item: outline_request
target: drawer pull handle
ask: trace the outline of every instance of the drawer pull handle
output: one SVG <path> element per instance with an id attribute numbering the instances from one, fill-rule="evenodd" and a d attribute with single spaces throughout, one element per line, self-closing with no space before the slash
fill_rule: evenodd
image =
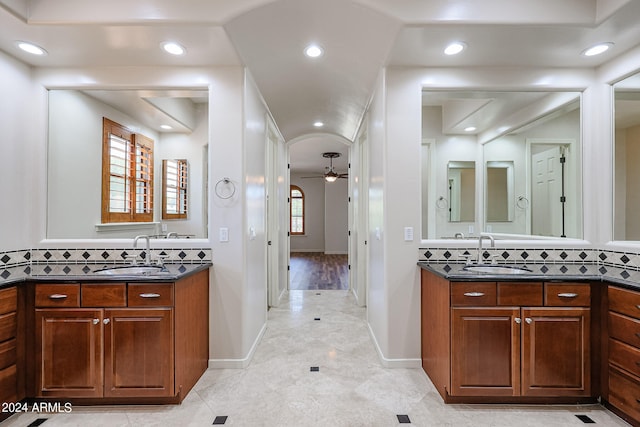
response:
<path id="1" fill-rule="evenodd" d="M 528 324 L 530 324 L 534 321 L 530 318 L 525 318 L 525 322 Z"/>
<path id="2" fill-rule="evenodd" d="M 576 293 L 558 293 L 558 297 L 565 298 L 574 298 L 578 296 L 578 294 Z"/>
<path id="3" fill-rule="evenodd" d="M 104 324 L 106 325 L 110 323 L 110 319 L 109 318 L 105 318 L 103 321 Z"/>
<path id="4" fill-rule="evenodd" d="M 636 305 L 637 308 L 640 309 L 640 305 Z"/>
<path id="5" fill-rule="evenodd" d="M 467 292 L 463 294 L 465 295 L 463 296 L 472 297 L 481 297 L 485 295 L 483 292 Z"/>
<path id="6" fill-rule="evenodd" d="M 156 293 L 142 293 L 138 295 L 142 298 L 159 298 L 160 296 L 160 294 Z"/>
<path id="7" fill-rule="evenodd" d="M 522 322 L 521 318 L 517 317 L 514 319 L 517 324 L 520 324 Z"/>
<path id="8" fill-rule="evenodd" d="M 99 323 L 99 319 L 95 318 L 94 318 L 92 322 L 95 326 L 96 325 Z"/>
<path id="9" fill-rule="evenodd" d="M 64 299 L 68 297 L 66 294 L 51 294 L 50 296 L 49 294 L 49 299 L 56 300 Z"/>

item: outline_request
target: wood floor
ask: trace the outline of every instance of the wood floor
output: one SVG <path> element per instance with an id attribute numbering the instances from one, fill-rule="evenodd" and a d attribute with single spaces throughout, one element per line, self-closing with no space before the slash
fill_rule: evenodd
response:
<path id="1" fill-rule="evenodd" d="M 319 252 L 297 253 L 292 252 L 290 255 L 290 290 L 346 290 L 349 288 L 348 279 L 348 255 L 327 255 Z"/>

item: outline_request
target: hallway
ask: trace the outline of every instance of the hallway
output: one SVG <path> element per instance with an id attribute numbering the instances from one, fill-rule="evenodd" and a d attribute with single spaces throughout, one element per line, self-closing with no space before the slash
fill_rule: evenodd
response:
<path id="1" fill-rule="evenodd" d="M 421 369 L 386 369 L 381 366 L 368 332 L 365 309 L 357 306 L 348 291 L 289 291 L 282 305 L 269 311 L 268 326 L 250 365 L 244 369 L 209 369 L 179 406 L 140 406 L 74 407 L 71 413 L 49 414 L 25 413 L 4 422 L 3 427 L 25 427 L 40 418 L 48 418 L 42 426 L 209 426 L 216 421 L 230 426 L 301 427 L 323 426 L 330 427 L 381 427 L 399 425 L 398 415 L 406 415 L 411 423 L 418 426 L 493 427 L 562 427 L 584 425 L 575 415 L 585 414 L 601 426 L 622 426 L 626 424 L 598 405 L 578 407 L 572 406 L 445 405 Z"/>

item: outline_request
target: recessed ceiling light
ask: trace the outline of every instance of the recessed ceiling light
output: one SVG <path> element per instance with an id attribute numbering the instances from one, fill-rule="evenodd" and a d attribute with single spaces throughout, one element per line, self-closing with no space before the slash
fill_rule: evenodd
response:
<path id="1" fill-rule="evenodd" d="M 186 51 L 186 49 L 181 45 L 175 42 L 164 42 L 161 46 L 166 52 L 171 54 L 174 55 L 183 55 Z"/>
<path id="2" fill-rule="evenodd" d="M 458 41 L 450 44 L 445 48 L 444 53 L 447 55 L 455 55 L 460 53 L 466 48 L 466 44 L 463 42 Z"/>
<path id="3" fill-rule="evenodd" d="M 604 43 L 600 43 L 584 50 L 582 53 L 585 56 L 593 56 L 601 54 L 608 50 L 613 46 L 613 42 L 606 42 Z"/>
<path id="4" fill-rule="evenodd" d="M 324 123 L 320 121 L 317 121 L 313 123 L 313 126 L 316 127 L 323 127 L 324 125 Z"/>
<path id="5" fill-rule="evenodd" d="M 17 41 L 17 46 L 22 50 L 31 54 L 36 55 L 46 55 L 46 50 L 34 44 L 27 42 L 19 41 L 18 43 Z"/>
<path id="6" fill-rule="evenodd" d="M 160 126 L 161 128 L 165 130 L 169 130 L 174 129 L 169 125 L 164 124 Z"/>
<path id="7" fill-rule="evenodd" d="M 472 126 L 470 126 L 463 129 L 467 132 L 472 132 L 476 130 L 476 127 Z"/>
<path id="8" fill-rule="evenodd" d="M 304 51 L 306 56 L 310 57 L 311 58 L 315 58 L 319 57 L 323 55 L 323 50 L 320 46 L 313 44 L 308 46 L 307 46 Z"/>

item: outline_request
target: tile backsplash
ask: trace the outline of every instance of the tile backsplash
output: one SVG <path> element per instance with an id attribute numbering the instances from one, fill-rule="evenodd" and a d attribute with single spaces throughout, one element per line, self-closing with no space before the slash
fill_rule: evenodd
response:
<path id="1" fill-rule="evenodd" d="M 489 263 L 494 259 L 499 263 L 532 264 L 598 264 L 615 267 L 620 267 L 636 271 L 640 270 L 640 253 L 604 250 L 590 248 L 586 249 L 579 249 L 573 248 L 569 249 L 559 248 L 544 249 L 536 248 L 484 248 L 482 256 L 483 261 Z M 434 263 L 456 263 L 465 261 L 465 256 L 469 256 L 473 262 L 477 259 L 477 247 L 465 248 L 424 248 L 419 248 L 419 261 L 426 261 Z"/>
<path id="2" fill-rule="evenodd" d="M 118 248 L 93 248 L 89 249 L 69 248 L 45 249 L 36 249 L 0 252 L 0 269 L 32 264 L 116 264 L 130 262 L 130 257 L 135 254 L 139 261 L 144 259 L 144 249 Z M 212 252 L 210 248 L 153 248 L 151 252 L 151 258 L 155 259 L 158 255 L 165 256 L 165 263 L 195 264 L 212 262 Z"/>

